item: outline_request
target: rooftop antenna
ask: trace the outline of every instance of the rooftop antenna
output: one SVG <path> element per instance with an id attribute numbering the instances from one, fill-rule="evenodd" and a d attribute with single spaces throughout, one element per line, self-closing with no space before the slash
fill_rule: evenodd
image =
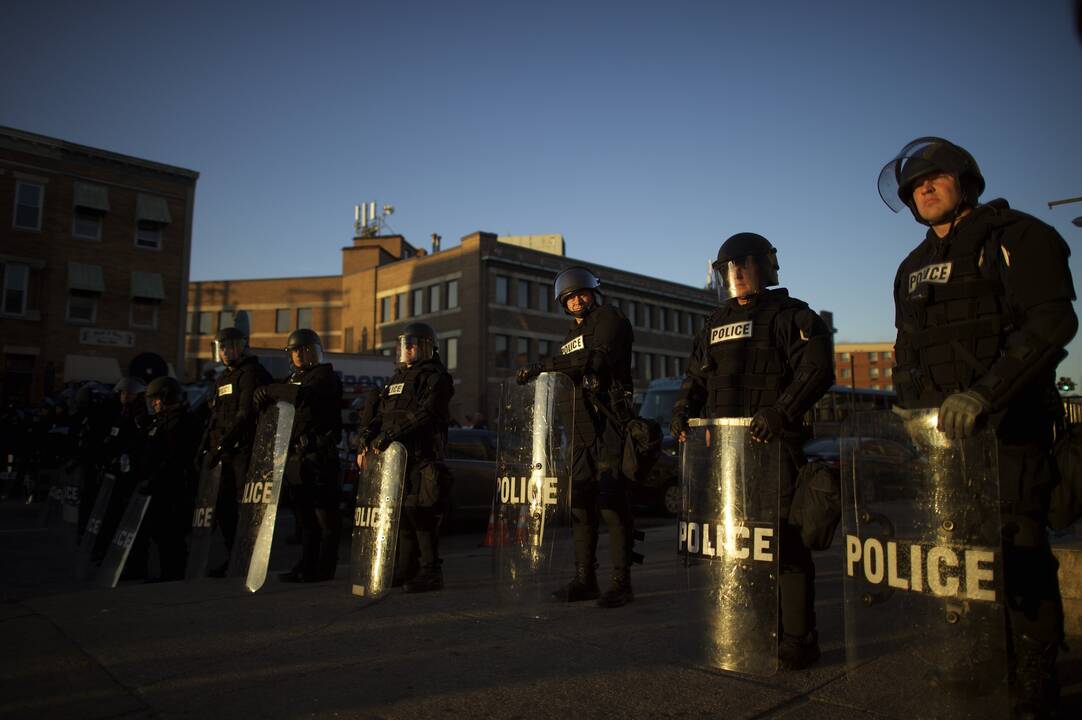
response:
<path id="1" fill-rule="evenodd" d="M 387 204 L 381 206 L 381 212 L 377 212 L 378 205 L 374 200 L 354 206 L 354 231 L 356 237 L 367 238 L 376 237 L 382 235 L 386 224 L 385 218 L 395 212 L 395 206 Z"/>

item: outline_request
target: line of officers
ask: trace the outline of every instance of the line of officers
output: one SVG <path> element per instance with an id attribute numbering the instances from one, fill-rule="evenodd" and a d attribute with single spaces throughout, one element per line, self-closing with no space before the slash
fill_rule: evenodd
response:
<path id="1" fill-rule="evenodd" d="M 912 141 L 882 169 L 879 194 L 895 213 L 906 207 L 927 232 L 901 264 L 893 283 L 898 336 L 893 380 L 902 409 L 939 408 L 939 429 L 952 439 L 965 438 L 989 422 L 998 436 L 1009 637 L 1016 716 L 1041 717 L 1051 712 L 1059 698 L 1054 663 L 1064 632 L 1055 561 L 1045 535 L 1049 490 L 1056 481 L 1051 459 L 1054 425 L 1063 419 L 1053 374 L 1077 328 L 1068 246 L 1053 228 L 999 200 L 979 202 L 986 183 L 972 155 L 945 139 L 929 137 Z M 807 436 L 802 417 L 834 382 L 832 338 L 819 315 L 779 286 L 778 250 L 762 235 L 743 231 L 724 241 L 713 264 L 720 305 L 695 339 L 671 424 L 672 435 L 683 442 L 690 418 L 751 417 L 749 432 L 756 441 L 782 443 L 779 665 L 803 669 L 820 658 L 814 606 L 815 565 L 789 513 Z M 561 352 L 517 371 L 517 382 L 525 384 L 544 371 L 566 373 L 575 383 L 572 514 L 576 566 L 573 578 L 554 595 L 566 602 L 593 600 L 605 608 L 632 602 L 633 523 L 621 463 L 624 424 L 631 416 L 633 327 L 618 309 L 605 303 L 599 277 L 586 267 L 571 267 L 554 278 L 555 299 L 572 320 Z M 287 491 L 298 517 L 303 545 L 301 562 L 281 579 L 301 583 L 333 578 L 339 538 L 337 449 L 341 387 L 313 330 L 296 330 L 287 342 L 293 371 L 287 382 L 274 383 L 255 358 L 246 354 L 247 338 L 232 327 L 221 331 L 214 344 L 225 369 L 216 386 L 200 462 L 222 466 L 217 519 L 229 545 L 236 531 L 237 495 L 249 465 L 256 418 L 261 407 L 276 400 L 292 403 L 297 410 L 286 474 Z M 453 381 L 438 356 L 436 333 L 426 324 L 413 323 L 398 337 L 395 378 L 369 396 L 358 430 L 358 465 L 397 441 L 407 446 L 408 462 L 394 582 L 412 593 L 443 587 L 437 528 L 448 498 L 450 478 L 444 463 Z M 168 577 L 182 573 L 183 538 L 173 543 L 165 536 L 185 523 L 170 482 L 199 451 L 200 434 L 187 427 L 179 385 L 162 377 L 146 388 L 153 410 L 143 476 L 160 507 L 151 511 L 152 536 L 159 540 Z M 611 571 L 608 588 L 602 593 L 596 574 L 598 529 L 603 519 L 611 536 Z M 138 427 L 138 408 L 125 400 L 125 422 Z"/>

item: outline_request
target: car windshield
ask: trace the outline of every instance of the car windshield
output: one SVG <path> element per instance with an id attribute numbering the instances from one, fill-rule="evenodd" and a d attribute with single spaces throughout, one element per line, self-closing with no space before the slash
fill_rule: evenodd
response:
<path id="1" fill-rule="evenodd" d="M 647 391 L 639 415 L 644 418 L 656 420 L 663 428 L 667 428 L 671 419 L 673 405 L 679 396 L 679 389 L 665 390 L 652 389 Z"/>

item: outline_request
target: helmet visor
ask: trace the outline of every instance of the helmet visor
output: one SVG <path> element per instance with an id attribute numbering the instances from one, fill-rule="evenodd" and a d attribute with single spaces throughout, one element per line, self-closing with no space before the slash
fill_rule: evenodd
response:
<path id="1" fill-rule="evenodd" d="M 434 355 L 434 345 L 431 338 L 409 335 L 402 335 L 398 337 L 395 355 L 395 362 L 397 367 L 407 367 L 431 359 Z"/>
<path id="2" fill-rule="evenodd" d="M 769 286 L 778 284 L 776 256 L 773 252 L 766 256 L 751 255 L 713 263 L 714 284 L 718 294 L 719 302 L 723 302 L 729 299 L 752 296 Z"/>
<path id="3" fill-rule="evenodd" d="M 910 191 L 906 188 L 920 176 L 936 170 L 957 173 L 959 169 L 950 166 L 948 153 L 941 152 L 945 149 L 944 143 L 940 138 L 925 137 L 909 142 L 897 155 L 883 167 L 879 175 L 878 188 L 881 199 L 895 214 L 908 207 L 908 202 L 901 196 Z"/>
<path id="4" fill-rule="evenodd" d="M 309 369 L 319 364 L 323 363 L 324 357 L 322 346 L 318 344 L 308 344 L 304 345 L 298 345 L 288 349 L 291 370 Z"/>
<path id="5" fill-rule="evenodd" d="M 244 351 L 248 347 L 246 341 L 241 339 L 226 339 L 224 340 L 216 339 L 213 344 L 213 355 L 216 362 L 229 366 L 235 365 L 240 359 Z"/>

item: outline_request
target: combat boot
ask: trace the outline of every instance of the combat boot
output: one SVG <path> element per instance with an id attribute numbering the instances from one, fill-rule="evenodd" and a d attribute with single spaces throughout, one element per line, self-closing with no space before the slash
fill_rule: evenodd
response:
<path id="1" fill-rule="evenodd" d="M 1023 635 L 1015 643 L 1017 662 L 1015 670 L 1014 703 L 1012 716 L 1018 720 L 1026 720 L 1053 717 L 1059 699 L 1059 685 L 1055 667 L 1058 646 L 1057 642 L 1043 643 Z"/>
<path id="2" fill-rule="evenodd" d="M 575 577 L 565 586 L 559 588 L 551 594 L 554 599 L 561 602 L 575 602 L 596 599 L 600 596 L 600 592 L 596 576 L 596 563 L 587 563 L 585 564 L 576 564 L 576 570 Z"/>
<path id="3" fill-rule="evenodd" d="M 626 568 L 613 570 L 610 586 L 598 600 L 597 604 L 601 607 L 612 608 L 620 607 L 633 601 L 634 599 L 630 578 L 630 570 Z"/>
<path id="4" fill-rule="evenodd" d="M 820 657 L 820 650 L 816 631 L 812 630 L 807 635 L 802 637 L 783 634 L 778 647 L 778 655 L 779 667 L 784 670 L 798 670 L 806 668 L 817 662 Z"/>
<path id="5" fill-rule="evenodd" d="M 405 593 L 418 593 L 443 590 L 444 585 L 442 569 L 439 565 L 423 567 L 418 574 L 411 579 L 404 582 L 403 588 Z"/>

